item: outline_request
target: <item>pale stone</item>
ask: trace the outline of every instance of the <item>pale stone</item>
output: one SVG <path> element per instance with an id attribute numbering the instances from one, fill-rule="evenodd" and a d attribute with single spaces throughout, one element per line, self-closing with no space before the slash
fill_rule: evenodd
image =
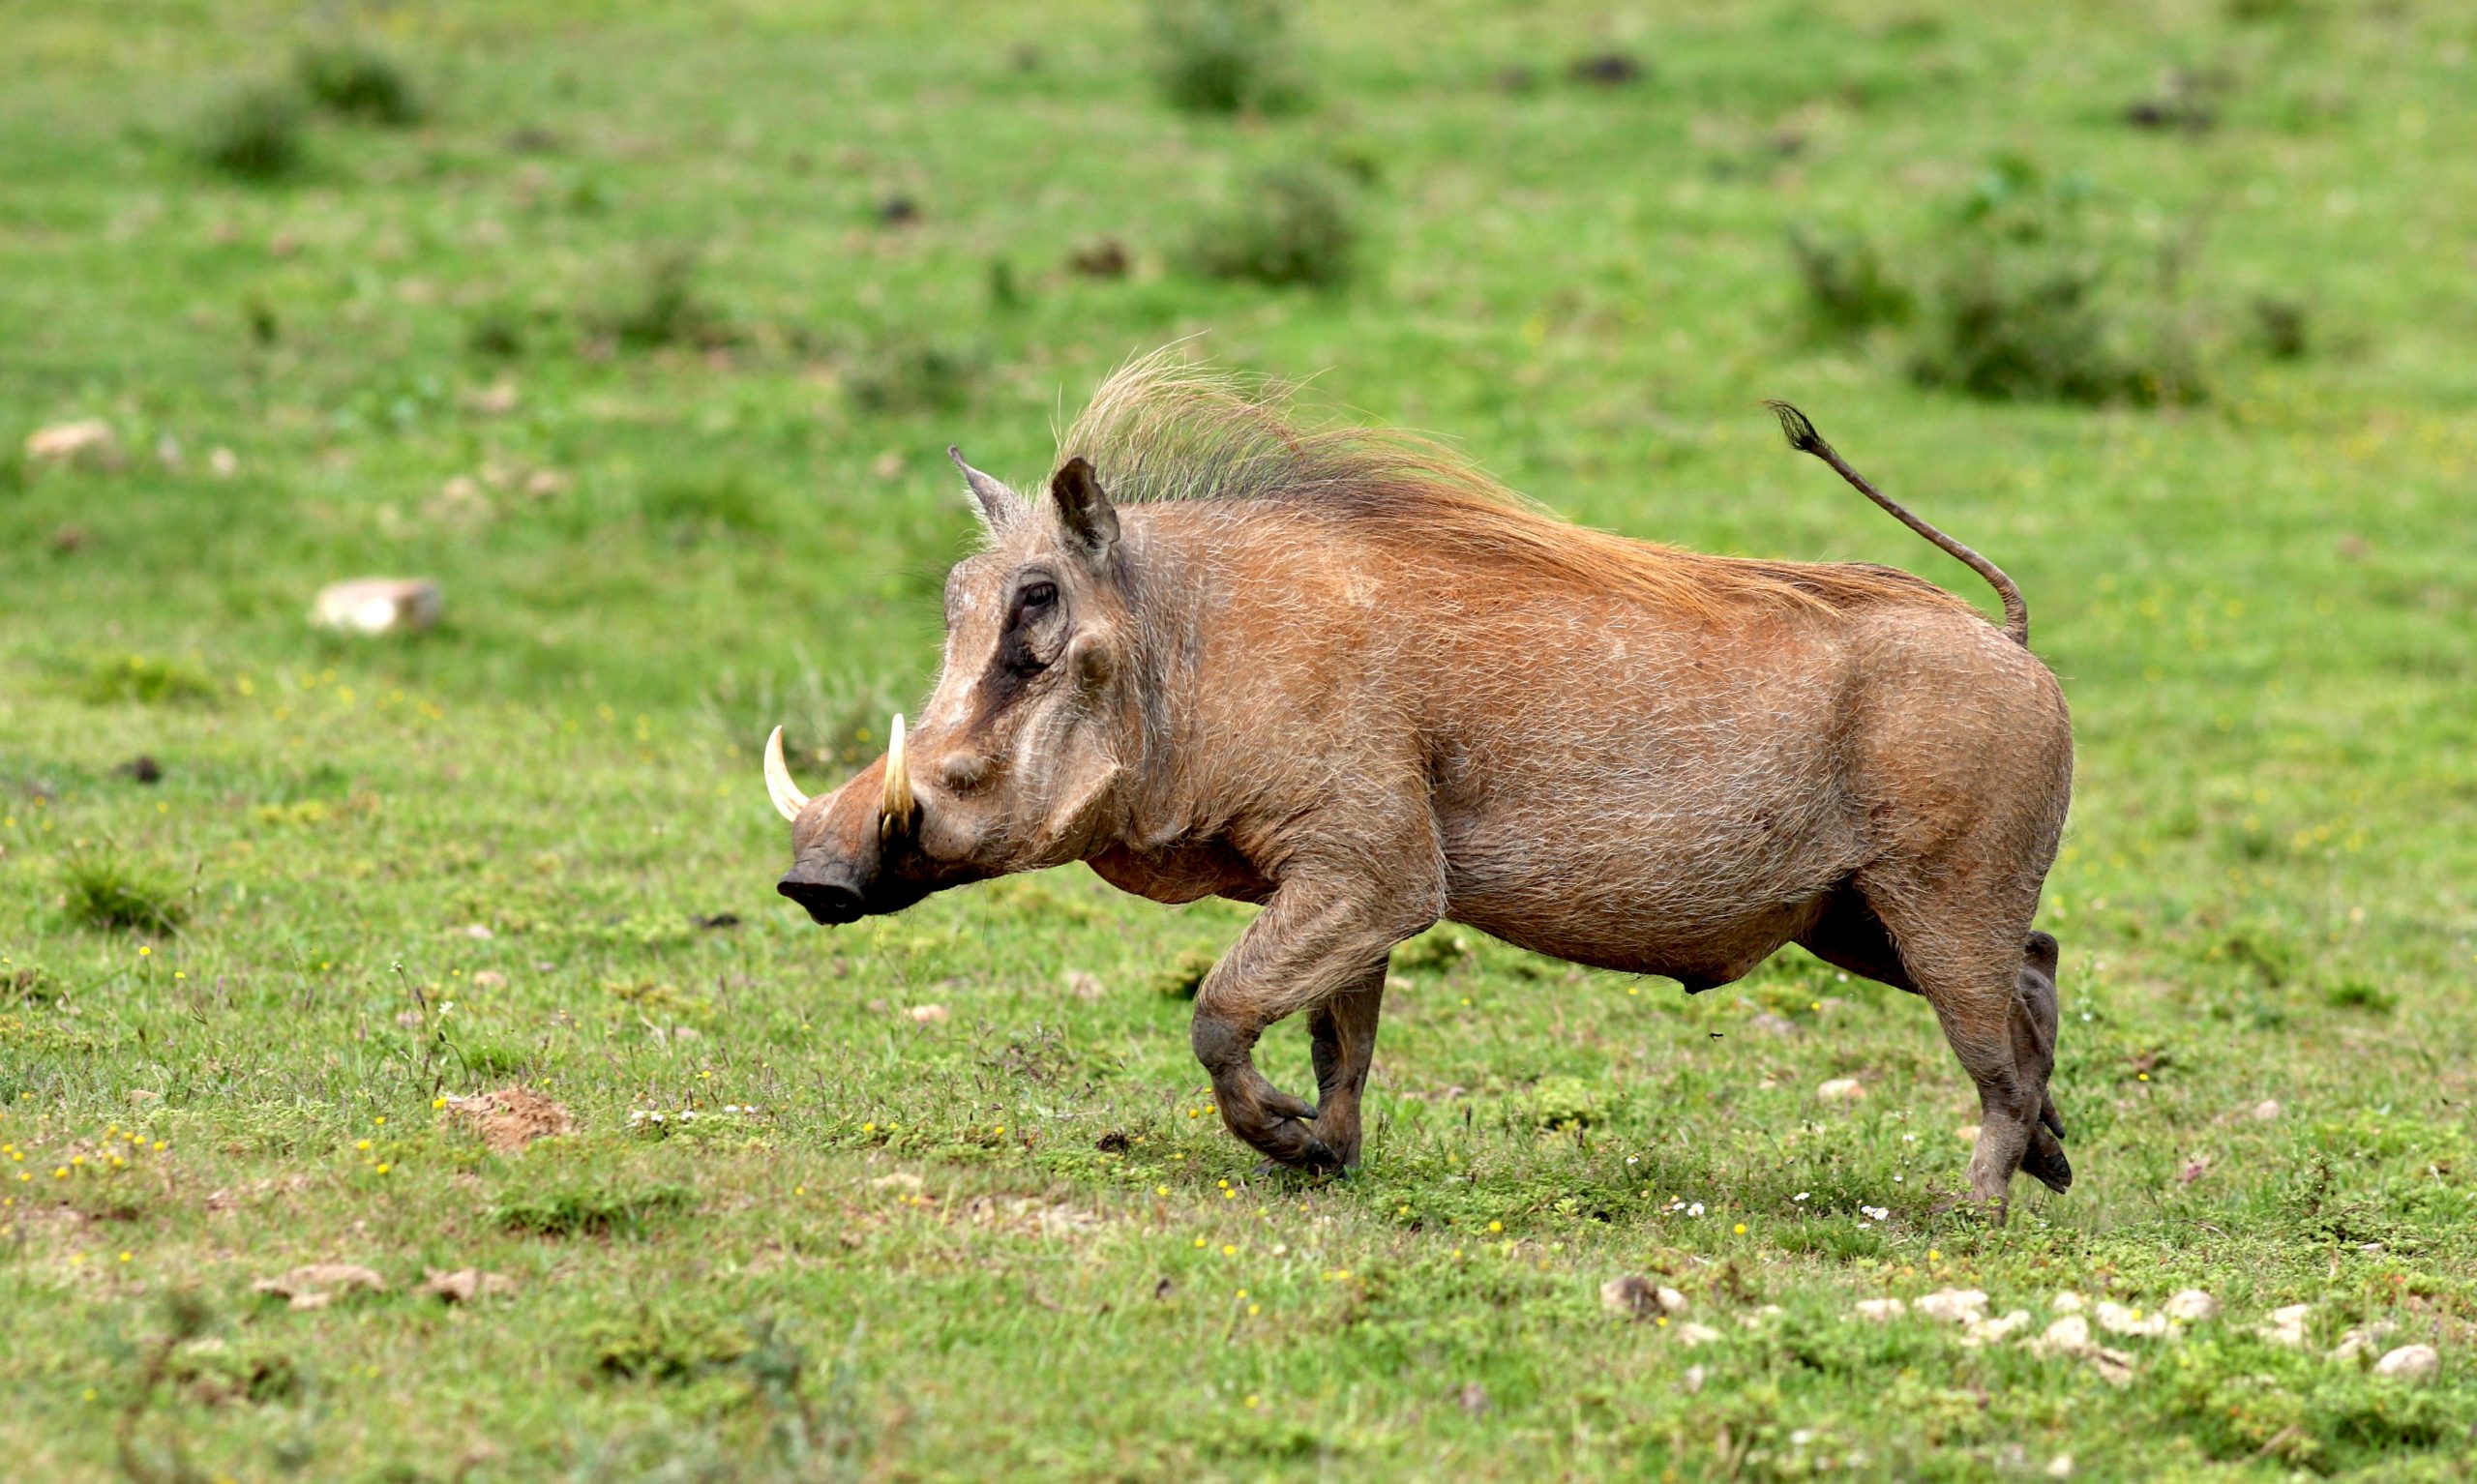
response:
<path id="1" fill-rule="evenodd" d="M 1855 1306 L 1855 1311 L 1860 1317 L 1880 1321 L 1900 1316 L 1907 1309 L 1904 1301 L 1896 1297 L 1886 1297 L 1859 1301 Z"/>
<path id="2" fill-rule="evenodd" d="M 2148 1313 L 2110 1301 L 2102 1300 L 2095 1308 L 2099 1326 L 2111 1333 L 2140 1337 L 2154 1337 L 2164 1333 L 2169 1322 L 2164 1314 Z"/>
<path id="3" fill-rule="evenodd" d="M 2217 1317 L 2221 1310 L 2220 1302 L 2205 1291 L 2188 1289 L 2171 1295 L 2162 1306 L 2161 1312 L 2171 1320 L 2188 1323 L 2206 1321 Z"/>
<path id="4" fill-rule="evenodd" d="M 1677 1326 L 1675 1332 L 1676 1339 L 1679 1344 L 1691 1348 L 1715 1342 L 1722 1338 L 1719 1331 L 1708 1325 L 1689 1321 Z"/>
<path id="5" fill-rule="evenodd" d="M 2256 1104 L 2251 1111 L 2251 1116 L 2257 1121 L 2274 1121 L 2281 1117 L 2283 1113 L 2282 1105 L 2278 1101 L 2271 1099 L 2264 1099 Z"/>
<path id="6" fill-rule="evenodd" d="M 908 1013 L 915 1023 L 926 1024 L 947 1023 L 951 1018 L 949 1010 L 942 1004 L 930 1003 L 910 1007 Z"/>
<path id="7" fill-rule="evenodd" d="M 35 461 L 99 467 L 114 465 L 119 460 L 118 442 L 109 425 L 101 419 L 90 418 L 41 428 L 28 436 L 23 447 L 27 458 Z"/>
<path id="8" fill-rule="evenodd" d="M 437 582 L 428 579 L 387 579 L 373 578 L 340 582 L 321 589 L 314 603 L 311 620 L 319 627 L 373 636 L 429 628 L 439 620 L 443 598 Z"/>
<path id="9" fill-rule="evenodd" d="M 1817 1087 L 1816 1096 L 1825 1102 L 1854 1102 L 1862 1099 L 1866 1095 L 1864 1087 L 1857 1080 L 1849 1078 L 1828 1080 Z"/>
<path id="10" fill-rule="evenodd" d="M 1983 1318 L 1989 1296 L 1982 1291 L 1948 1288 L 1916 1299 L 1912 1305 L 1915 1312 L 1934 1319 L 1964 1324 Z"/>
<path id="11" fill-rule="evenodd" d="M 2383 1355 L 2373 1368 L 2376 1375 L 2418 1382 L 2430 1380 L 2439 1373 L 2439 1354 L 2433 1346 L 2423 1344 L 2415 1344 L 2397 1349 Z"/>

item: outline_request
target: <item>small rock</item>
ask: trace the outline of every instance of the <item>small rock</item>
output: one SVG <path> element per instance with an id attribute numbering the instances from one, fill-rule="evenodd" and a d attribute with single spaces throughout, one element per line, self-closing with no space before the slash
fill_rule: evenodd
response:
<path id="1" fill-rule="evenodd" d="M 504 989 L 508 983 L 506 975 L 500 971 L 490 969 L 474 971 L 470 981 L 477 989 Z"/>
<path id="2" fill-rule="evenodd" d="M 313 606 L 312 621 L 319 627 L 373 636 L 429 629 L 438 621 L 443 601 L 438 583 L 430 579 L 366 579 L 335 583 L 320 591 Z"/>
<path id="3" fill-rule="evenodd" d="M 1795 1023 L 1784 1017 L 1771 1012 L 1765 1012 L 1754 1016 L 1749 1023 L 1750 1028 L 1783 1039 L 1795 1038 L 1800 1032 Z"/>
<path id="4" fill-rule="evenodd" d="M 254 1291 L 285 1298 L 292 1309 L 324 1308 L 342 1294 L 356 1290 L 384 1293 L 387 1287 L 385 1280 L 372 1268 L 354 1263 L 326 1262 L 301 1265 L 281 1276 L 258 1279 L 252 1285 Z"/>
<path id="5" fill-rule="evenodd" d="M 1854 1102 L 1862 1099 L 1866 1095 L 1863 1085 L 1854 1078 L 1840 1078 L 1827 1081 L 1817 1087 L 1816 1096 L 1825 1102 Z"/>
<path id="6" fill-rule="evenodd" d="M 2077 1291 L 2059 1291 L 2051 1301 L 2050 1308 L 2058 1314 L 2068 1314 L 2079 1312 L 2085 1308 L 2085 1299 Z"/>
<path id="7" fill-rule="evenodd" d="M 1948 1288 L 1921 1297 L 1911 1305 L 1915 1312 L 1932 1319 L 1957 1323 L 1967 1324 L 1982 1319 L 1989 1297 L 1984 1291 Z"/>
<path id="8" fill-rule="evenodd" d="M 1658 1291 L 1650 1281 L 1638 1275 L 1627 1274 L 1604 1281 L 1598 1291 L 1604 1309 L 1635 1319 L 1650 1318 L 1660 1309 Z"/>
<path id="9" fill-rule="evenodd" d="M 878 1189 L 897 1189 L 911 1192 L 921 1191 L 924 1184 L 922 1176 L 913 1172 L 894 1172 L 870 1180 L 872 1187 Z"/>
<path id="10" fill-rule="evenodd" d="M 2158 1313 L 2144 1314 L 2139 1310 L 2110 1301 L 2102 1300 L 2095 1309 L 2100 1327 L 2109 1332 L 2128 1336 L 2154 1337 L 2164 1333 L 2169 1323 L 2165 1315 Z"/>
<path id="11" fill-rule="evenodd" d="M 941 1004 L 930 1003 L 910 1007 L 907 1014 L 917 1024 L 927 1024 L 947 1023 L 951 1018 L 948 1008 Z"/>
<path id="12" fill-rule="evenodd" d="M 2074 1470 L 2074 1461 L 2071 1454 L 2059 1454 L 2049 1462 L 2044 1470 L 2045 1474 L 2052 1478 L 2062 1479 L 2071 1477 Z"/>
<path id="13" fill-rule="evenodd" d="M 896 193 L 887 196 L 880 201 L 878 210 L 879 219 L 887 224 L 898 225 L 910 224 L 919 220 L 922 211 L 915 199 L 904 194 Z"/>
<path id="14" fill-rule="evenodd" d="M 1955 1135 L 1962 1142 L 1975 1143 L 1981 1134 L 1981 1126 L 1977 1124 L 1967 1124 L 1955 1128 Z"/>
<path id="15" fill-rule="evenodd" d="M 1706 1324 L 1689 1321 L 1678 1325 L 1675 1330 L 1676 1342 L 1690 1349 L 1715 1342 L 1721 1338 L 1721 1332 Z"/>
<path id="16" fill-rule="evenodd" d="M 140 785 L 152 785 L 160 782 L 164 775 L 161 765 L 152 756 L 142 754 L 115 767 L 114 772 L 119 775 L 128 777 Z"/>
<path id="17" fill-rule="evenodd" d="M 1639 80 L 1644 71 L 1641 63 L 1633 57 L 1624 53 L 1611 52 L 1587 56 L 1576 60 L 1569 69 L 1570 75 L 1576 81 L 1607 86 L 1625 86 Z"/>
<path id="18" fill-rule="evenodd" d="M 1681 1379 L 1681 1389 L 1689 1395 L 1698 1394 L 1703 1388 L 1708 1378 L 1708 1369 L 1699 1363 L 1688 1367 Z"/>
<path id="19" fill-rule="evenodd" d="M 2001 1342 L 2028 1325 L 2032 1319 L 2026 1310 L 2015 1309 L 1999 1318 L 1982 1319 L 1972 1321 L 1963 1336 L 1962 1345 L 1975 1348 Z"/>
<path id="20" fill-rule="evenodd" d="M 1459 1390 L 1456 1396 L 1457 1403 L 1466 1413 L 1475 1416 L 1484 1415 L 1492 1410 L 1492 1403 L 1484 1387 L 1477 1380 L 1465 1383 Z"/>
<path id="21" fill-rule="evenodd" d="M 469 1303 L 479 1296 L 513 1292 L 517 1287 L 514 1280 L 500 1274 L 469 1267 L 452 1271 L 425 1268 L 425 1281 L 420 1291 L 456 1303 Z"/>
<path id="22" fill-rule="evenodd" d="M 210 471 L 218 478 L 230 478 L 239 470 L 238 459 L 232 450 L 223 445 L 210 450 L 208 464 Z"/>
<path id="23" fill-rule="evenodd" d="M 495 935 L 493 930 L 484 924 L 474 923 L 463 929 L 463 935 L 476 940 L 490 940 L 494 938 Z"/>
<path id="24" fill-rule="evenodd" d="M 1075 272 L 1089 277 L 1109 279 L 1125 278 L 1130 266 L 1130 257 L 1123 244 L 1116 237 L 1103 237 L 1076 249 L 1069 257 L 1069 264 Z"/>
<path id="25" fill-rule="evenodd" d="M 2092 1343 L 2092 1334 L 2088 1319 L 2074 1313 L 2053 1321 L 2043 1333 L 2040 1343 L 2047 1347 L 2065 1350 L 2086 1347 Z"/>
<path id="26" fill-rule="evenodd" d="M 2343 1332 L 2340 1342 L 2329 1353 L 2329 1358 L 2338 1361 L 2349 1361 L 2376 1353 L 2398 1327 L 2395 1323 L 2383 1320 L 2362 1327 L 2353 1327 Z"/>
<path id="27" fill-rule="evenodd" d="M 2256 1333 L 2269 1342 L 2294 1348 L 2306 1345 L 2305 1325 L 2311 1312 L 2310 1304 L 2295 1304 L 2274 1310 L 2266 1323 L 2256 1326 Z"/>
<path id="28" fill-rule="evenodd" d="M 2172 1295 L 2162 1305 L 2161 1312 L 2170 1319 L 2180 1322 L 2191 1323 L 2205 1321 L 2217 1317 L 2221 1309 L 2220 1302 L 2209 1292 L 2195 1289 L 2187 1289 Z"/>
<path id="29" fill-rule="evenodd" d="M 2256 1104 L 2251 1111 L 2251 1117 L 2256 1121 L 2274 1121 L 2280 1118 L 2283 1113 L 2282 1105 L 2278 1101 L 2271 1099 L 2264 1099 Z"/>
<path id="30" fill-rule="evenodd" d="M 1085 970 L 1068 970 L 1064 977 L 1065 986 L 1069 994 L 1078 1000 L 1096 1001 L 1105 996 L 1105 988 L 1098 976 Z"/>
<path id="31" fill-rule="evenodd" d="M 1905 1313 L 1907 1305 L 1898 1297 L 1885 1297 L 1859 1301 L 1855 1306 L 1855 1311 L 1860 1317 L 1878 1321 L 1888 1321 Z"/>
<path id="32" fill-rule="evenodd" d="M 121 459 L 117 440 L 109 425 L 103 420 L 89 418 L 43 428 L 28 435 L 24 445 L 25 456 L 32 461 L 98 469 L 117 468 Z"/>
<path id="33" fill-rule="evenodd" d="M 2431 1381 L 2439 1372 L 2439 1356 L 2434 1347 L 2424 1344 L 2415 1344 L 2394 1350 L 2383 1355 L 2373 1366 L 2374 1374 L 2414 1382 Z"/>

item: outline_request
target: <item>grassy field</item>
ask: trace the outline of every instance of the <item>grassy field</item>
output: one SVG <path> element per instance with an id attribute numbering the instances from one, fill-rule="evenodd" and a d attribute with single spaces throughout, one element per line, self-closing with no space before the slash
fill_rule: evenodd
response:
<path id="1" fill-rule="evenodd" d="M 1669 1478 L 2468 1478 L 2477 1450 L 2477 15 L 2444 0 L 2009 7 L 1921 2 L 1325 7 L 1296 15 L 1280 87 L 1234 117 L 1166 99 L 1142 12 L 1089 5 L 181 5 L 0 7 L 0 1465 L 10 1479 Z M 1019 481 L 1045 469 L 1053 426 L 1126 355 L 1196 334 L 1196 354 L 1312 384 L 1332 415 L 1429 429 L 1577 520 L 1716 551 L 1893 561 L 1985 603 L 1982 587 L 1781 442 L 1758 398 L 1797 400 L 1860 467 L 2018 579 L 2081 741 L 2075 814 L 2041 921 L 2066 944 L 2059 1100 L 2079 1182 L 2060 1198 L 2021 1181 L 2006 1229 L 1949 1213 L 1976 1105 L 1924 1005 L 1787 952 L 1746 982 L 1698 998 L 1442 931 L 1397 954 L 1358 1175 L 1264 1179 L 1208 1109 L 1178 971 L 1230 943 L 1246 910 L 1123 899 L 1079 868 L 946 894 L 898 917 L 821 932 L 772 891 L 789 852 L 757 771 L 766 727 L 788 721 L 812 788 L 869 759 L 934 672 L 940 578 L 972 531 L 943 448 Z M 304 621 L 322 582 L 370 573 L 437 577 L 446 617 L 426 635 L 348 641 Z M 2077 1294 L 2150 1314 L 2187 1288 L 2223 1307 L 2169 1333 L 2033 1348 Z M 573 1132 L 496 1153 L 445 1100 L 518 1083 L 564 1105 Z M 2028 1317 L 2009 1340 L 1856 1306 L 1952 1288 Z M 361 1264 L 383 1289 L 329 1274 L 303 1308 L 253 1286 L 317 1262 Z M 1685 1300 L 1656 1320 L 1612 1311 L 1601 1286 L 1632 1274 Z M 29 435 L 86 418 L 112 445 L 53 460 Z M 475 1267 L 510 1282 L 458 1300 L 425 1291 L 426 1273 Z M 1305 1033 L 1282 1026 L 1264 1065 L 1305 1089 Z M 2432 1380 L 2373 1375 L 2373 1353 L 2434 1345 Z"/>

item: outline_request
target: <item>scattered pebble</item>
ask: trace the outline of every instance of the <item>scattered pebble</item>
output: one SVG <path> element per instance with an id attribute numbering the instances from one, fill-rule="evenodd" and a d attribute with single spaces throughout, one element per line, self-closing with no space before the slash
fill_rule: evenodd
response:
<path id="1" fill-rule="evenodd" d="M 2165 1333 L 2169 1323 L 2165 1315 L 2156 1312 L 2145 1314 L 2140 1310 L 2104 1299 L 2095 1307 L 2099 1326 L 2111 1333 L 2139 1337 L 2155 1337 Z"/>
<path id="2" fill-rule="evenodd" d="M 117 440 L 109 425 L 100 418 L 89 418 L 39 429 L 27 437 L 23 449 L 29 460 L 93 468 L 115 467 L 121 460 Z"/>
<path id="3" fill-rule="evenodd" d="M 468 1267 L 452 1271 L 426 1268 L 421 1291 L 456 1303 L 469 1303 L 479 1296 L 511 1293 L 517 1289 L 516 1281 L 502 1274 Z"/>
<path id="4" fill-rule="evenodd" d="M 2210 1292 L 2189 1288 L 2172 1295 L 2162 1305 L 2161 1312 L 2170 1319 L 2180 1322 L 2191 1323 L 2205 1321 L 2216 1318 L 2221 1310 L 2220 1302 Z"/>
<path id="5" fill-rule="evenodd" d="M 1858 1301 L 1854 1310 L 1860 1317 L 1879 1321 L 1888 1321 L 1903 1314 L 1906 1310 L 1905 1302 L 1895 1296 Z"/>
<path id="6" fill-rule="evenodd" d="M 2049 1306 L 2057 1314 L 2068 1314 L 2080 1312 L 2085 1306 L 2085 1299 L 2077 1291 L 2059 1291 L 2052 1300 Z"/>
<path id="7" fill-rule="evenodd" d="M 2264 1099 L 2256 1104 L 2251 1111 L 2251 1117 L 2256 1121 L 2274 1121 L 2280 1118 L 2283 1113 L 2282 1105 L 2275 1099 Z"/>
<path id="8" fill-rule="evenodd" d="M 2027 1327 L 2032 1319 L 2027 1310 L 2015 1309 L 1999 1318 L 1978 1319 L 1969 1324 L 1960 1343 L 1973 1348 L 2001 1342 Z"/>
<path id="9" fill-rule="evenodd" d="M 1638 1319 L 1650 1318 L 1656 1315 L 1672 1315 L 1684 1313 L 1688 1305 L 1686 1296 L 1677 1289 L 1656 1286 L 1641 1276 L 1628 1274 L 1608 1280 L 1600 1286 L 1600 1297 L 1604 1308 Z"/>
<path id="10" fill-rule="evenodd" d="M 2053 1321 L 2039 1339 L 2030 1342 L 2031 1350 L 2043 1355 L 2060 1354 L 2086 1360 L 2109 1384 L 2127 1384 L 2133 1378 L 2134 1357 L 2128 1353 L 2096 1344 L 2092 1337 L 2089 1321 L 2081 1315 L 2074 1314 Z"/>
<path id="11" fill-rule="evenodd" d="M 1474 1416 L 1483 1415 L 1492 1410 L 1492 1402 L 1486 1390 L 1480 1382 L 1475 1380 L 1464 1383 L 1457 1394 L 1457 1403 L 1465 1412 Z"/>
<path id="12" fill-rule="evenodd" d="M 2383 1355 L 2373 1366 L 2374 1374 L 2414 1382 L 2431 1381 L 2439 1372 L 2439 1354 L 2433 1346 L 2423 1344 L 2415 1344 L 2394 1350 Z"/>
<path id="13" fill-rule="evenodd" d="M 1721 1332 L 1704 1323 L 1688 1321 L 1678 1325 L 1675 1330 L 1676 1341 L 1681 1345 L 1690 1348 L 1712 1343 L 1721 1339 Z"/>
<path id="14" fill-rule="evenodd" d="M 388 1285 L 373 1269 L 355 1263 L 326 1262 L 302 1265 L 279 1276 L 258 1279 L 252 1284 L 254 1291 L 285 1298 L 292 1309 L 312 1309 L 325 1307 L 343 1294 L 358 1290 L 384 1293 Z"/>
<path id="15" fill-rule="evenodd" d="M 1929 1318 L 1955 1323 L 1967 1324 L 1983 1318 L 1989 1297 L 1984 1291 L 1947 1288 L 1921 1297 L 1911 1305 L 1915 1312 Z"/>
<path id="16" fill-rule="evenodd" d="M 1816 1096 L 1825 1102 L 1854 1102 L 1862 1099 L 1866 1095 L 1863 1086 L 1856 1079 L 1840 1078 L 1827 1081 L 1817 1087 Z"/>
<path id="17" fill-rule="evenodd" d="M 910 1007 L 908 1014 L 915 1023 L 927 1024 L 947 1023 L 951 1018 L 948 1008 L 941 1004 L 930 1003 Z"/>
<path id="18" fill-rule="evenodd" d="M 1708 1378 L 1708 1369 L 1700 1363 L 1687 1367 L 1681 1380 L 1681 1389 L 1689 1395 L 1698 1394 L 1703 1388 Z"/>
<path id="19" fill-rule="evenodd" d="M 2256 1326 L 2256 1334 L 2272 1343 L 2294 1348 L 2306 1345 L 2305 1323 L 2311 1312 L 2310 1304 L 2295 1304 L 2274 1310 L 2266 1323 Z"/>
<path id="20" fill-rule="evenodd" d="M 1084 970 L 1068 970 L 1064 976 L 1065 988 L 1072 996 L 1080 1000 L 1095 1001 L 1105 996 L 1105 987 L 1098 976 Z"/>
<path id="21" fill-rule="evenodd" d="M 470 982 L 478 989 L 498 989 L 505 988 L 509 981 L 504 973 L 492 969 L 474 971 Z"/>
<path id="22" fill-rule="evenodd" d="M 317 627 L 372 635 L 430 629 L 438 621 L 443 601 L 438 583 L 429 579 L 370 578 L 335 583 L 318 592 L 311 618 Z"/>
<path id="23" fill-rule="evenodd" d="M 2380 1321 L 2363 1327 L 2352 1327 L 2343 1333 L 2339 1343 L 2329 1353 L 2329 1358 L 2336 1361 L 2351 1361 L 2376 1353 L 2396 1330 L 2398 1325 L 2390 1321 Z"/>
<path id="24" fill-rule="evenodd" d="M 2058 1454 L 2046 1467 L 2044 1471 L 2048 1477 L 2060 1479 L 2071 1477 L 2074 1470 L 2074 1461 L 2071 1454 Z"/>

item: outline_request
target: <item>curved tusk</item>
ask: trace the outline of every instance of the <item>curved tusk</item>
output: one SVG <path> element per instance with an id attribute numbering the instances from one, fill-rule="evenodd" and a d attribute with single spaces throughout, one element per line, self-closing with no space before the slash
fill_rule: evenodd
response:
<path id="1" fill-rule="evenodd" d="M 915 801 L 909 775 L 904 716 L 899 712 L 892 718 L 880 807 L 880 836 L 909 829 L 914 813 Z"/>
<path id="2" fill-rule="evenodd" d="M 795 821 L 801 811 L 810 800 L 793 783 L 789 773 L 783 747 L 783 727 L 777 725 L 769 737 L 764 754 L 764 776 L 771 801 L 786 819 Z"/>

